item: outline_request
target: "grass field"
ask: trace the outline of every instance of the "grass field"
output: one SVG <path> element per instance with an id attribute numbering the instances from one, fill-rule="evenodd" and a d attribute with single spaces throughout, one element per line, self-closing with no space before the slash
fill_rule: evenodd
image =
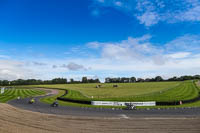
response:
<path id="1" fill-rule="evenodd" d="M 25 97 L 29 96 L 34 95 L 34 94 L 30 92 L 37 91 L 39 91 L 40 90 L 30 89 L 36 87 L 43 88 L 52 88 L 57 89 L 59 90 L 59 94 L 41 99 L 42 102 L 49 103 L 49 104 L 53 103 L 56 99 L 56 98 L 61 96 L 65 94 L 65 90 L 68 90 L 68 94 L 64 96 L 66 98 L 80 100 L 86 100 L 90 101 L 94 100 L 117 101 L 169 101 L 174 101 L 187 100 L 195 98 L 198 96 L 199 90 L 198 88 L 193 81 L 187 81 L 183 82 L 161 82 L 139 83 L 134 83 L 118 84 L 119 87 L 115 88 L 113 88 L 113 84 L 101 84 L 103 88 L 96 88 L 96 84 L 79 84 L 45 85 L 40 85 L 22 86 L 17 88 L 29 88 L 29 89 L 25 89 L 7 90 L 4 95 L 0 96 L 0 100 L 1 102 L 5 102 L 9 100 L 9 99 L 16 98 L 19 94 L 21 97 Z M 76 106 L 91 107 L 91 105 L 86 105 L 68 102 L 59 101 L 60 105 Z M 185 104 L 178 107 L 193 106 L 200 106 L 200 102 L 196 102 L 191 104 Z M 40 94 L 41 93 L 36 93 L 36 95 Z M 60 89 L 64 89 L 64 90 L 60 90 Z"/>
<path id="2" fill-rule="evenodd" d="M 140 95 L 142 96 L 135 97 L 135 100 L 142 101 L 140 100 L 149 101 L 159 101 L 164 102 L 162 101 L 167 102 L 172 101 L 189 100 L 195 98 L 199 96 L 199 89 L 195 84 L 194 82 L 190 81 L 187 81 L 183 82 L 179 85 L 173 88 L 160 93 L 159 92 L 157 93 L 152 94 L 144 96 Z"/>
<path id="3" fill-rule="evenodd" d="M 15 88 L 11 89 L 6 89 L 5 92 L 6 93 L 0 94 L 0 102 L 3 102 L 4 103 L 10 100 L 16 99 L 19 95 L 21 99 L 22 98 L 23 98 L 27 97 L 40 95 L 45 94 L 45 91 L 40 90 L 36 89 L 18 89 Z"/>
<path id="4" fill-rule="evenodd" d="M 100 88 L 95 88 L 97 87 L 95 86 L 99 84 L 69 84 L 53 85 L 43 85 L 29 86 L 32 87 L 51 88 L 65 89 L 77 92 L 78 94 L 74 94 L 76 95 L 80 95 L 77 97 L 78 96 L 75 96 L 77 99 L 79 97 L 85 98 L 85 97 L 90 98 L 93 96 L 95 98 L 101 99 L 102 98 L 117 98 L 130 97 L 139 95 L 143 95 L 153 93 L 167 90 L 175 87 L 179 85 L 182 82 L 152 82 L 150 83 L 121 83 L 117 85 L 120 87 L 114 88 L 113 89 L 113 84 L 100 84 L 103 86 Z M 74 95 L 70 95 L 73 96 Z"/>
<path id="5" fill-rule="evenodd" d="M 162 93 L 160 95 L 160 92 L 152 94 L 146 95 L 141 95 L 140 97 L 143 101 L 146 97 L 146 99 L 150 99 L 150 98 L 154 99 L 158 98 L 159 100 L 162 99 L 167 100 L 172 99 L 173 96 L 174 96 L 173 100 L 174 99 L 179 100 L 177 99 L 185 100 L 194 98 L 199 95 L 198 94 L 199 90 L 193 82 L 189 81 L 185 82 L 183 82 L 179 85 L 178 86 L 168 90 L 166 90 Z M 197 102 L 186 104 L 174 106 L 161 106 L 143 107 L 137 107 L 140 108 L 169 108 L 186 107 L 200 107 L 200 101 L 197 101 Z M 103 107 L 101 106 L 95 106 L 80 104 L 68 102 L 59 101 L 59 104 L 62 105 L 72 106 L 89 107 Z M 62 90 L 58 91 L 61 92 L 56 96 L 55 96 L 44 98 L 41 100 L 42 102 L 51 103 L 58 97 L 63 95 L 66 92 Z M 84 97 L 81 93 L 77 93 L 72 90 L 73 91 L 69 91 L 69 95 L 65 96 L 68 98 L 76 98 L 77 100 L 77 97 Z M 115 107 L 118 108 L 123 108 L 121 107 Z M 135 97 L 138 98 L 139 100 L 139 97 Z M 174 95 L 172 96 L 170 95 Z M 89 98 L 88 100 L 90 100 Z"/>
<path id="6" fill-rule="evenodd" d="M 124 107 L 110 106 L 96 106 L 85 104 L 74 103 L 65 101 L 60 101 L 59 99 L 58 103 L 59 101 L 59 105 L 66 106 L 70 106 L 81 107 L 85 107 L 100 108 L 122 108 Z M 45 97 L 39 100 L 44 103 L 51 104 L 58 98 L 56 97 L 59 97 L 65 94 L 65 91 L 63 90 L 59 90 L 59 94 L 53 96 Z"/>
<path id="7" fill-rule="evenodd" d="M 130 96 L 121 96 L 119 93 L 119 96 L 111 97 L 98 97 L 100 98 L 95 97 L 93 98 L 87 97 L 78 91 L 73 90 L 69 90 L 69 94 L 63 97 L 68 98 L 82 100 L 89 100 L 87 101 L 96 100 L 115 101 L 152 101 L 167 102 L 172 101 L 189 100 L 195 98 L 200 94 L 198 94 L 199 90 L 198 89 L 192 81 L 186 81 L 188 82 L 183 82 L 181 83 L 177 86 L 173 87 L 170 89 L 165 89 L 152 93 L 150 90 L 150 93 L 146 94 L 138 95 L 134 95 L 134 93 L 131 96 L 130 94 L 131 92 L 135 92 L 133 91 L 135 90 L 130 91 L 129 94 Z M 145 84 L 140 84 L 143 85 Z M 151 85 L 150 87 L 152 87 Z M 135 91 L 137 91 L 136 89 Z M 111 91 L 110 93 L 112 93 Z M 134 87 L 134 84 L 133 85 Z"/>
<path id="8" fill-rule="evenodd" d="M 96 88 L 94 87 L 98 84 L 77 84 L 55 85 L 41 85 L 36 87 L 54 88 L 58 88 L 67 89 L 69 92 L 69 94 L 63 97 L 67 98 L 81 100 L 87 100 L 89 101 L 94 100 L 115 101 L 163 101 L 161 102 L 170 101 L 174 101 L 187 100 L 192 99 L 198 96 L 199 89 L 196 86 L 192 81 L 187 81 L 183 82 L 159 82 L 141 83 L 137 83 L 117 84 L 120 86 L 116 88 L 112 88 L 113 84 L 102 84 L 102 88 Z"/>

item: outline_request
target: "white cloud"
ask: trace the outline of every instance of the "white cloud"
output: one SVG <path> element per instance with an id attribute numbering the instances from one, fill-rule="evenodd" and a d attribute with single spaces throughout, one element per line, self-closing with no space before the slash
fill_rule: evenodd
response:
<path id="1" fill-rule="evenodd" d="M 86 71 L 90 68 L 87 68 L 82 65 L 77 64 L 73 62 L 70 62 L 68 65 L 64 64 L 59 67 L 64 68 L 66 68 L 72 71 L 78 71 L 82 70 Z"/>
<path id="2" fill-rule="evenodd" d="M 96 49 L 100 47 L 102 45 L 98 42 L 91 42 L 87 43 L 87 46 L 90 48 Z"/>
<path id="3" fill-rule="evenodd" d="M 158 23 L 159 19 L 160 19 L 158 14 L 154 12 L 146 12 L 140 16 L 137 16 L 137 19 L 141 22 L 139 23 L 143 24 L 148 27 Z"/>
<path id="4" fill-rule="evenodd" d="M 102 51 L 101 54 L 103 58 L 105 58 L 115 60 L 133 60 L 145 61 L 151 58 L 162 55 L 162 49 L 156 47 L 150 43 L 149 42 L 149 38 L 150 40 L 151 36 L 147 35 L 144 36 L 139 38 L 135 38 L 129 37 L 128 40 L 124 40 L 120 42 L 116 42 L 112 43 L 111 42 L 107 43 L 100 43 L 102 47 Z M 97 41 L 96 44 L 98 44 Z"/>
<path id="5" fill-rule="evenodd" d="M 137 0 L 139 1 L 133 0 L 125 0 L 127 1 L 121 0 L 104 0 L 103 2 L 99 2 L 99 1 L 100 0 L 94 0 L 95 2 L 96 7 L 100 6 L 111 7 L 116 8 L 116 9 L 127 13 L 130 14 L 137 19 L 138 19 L 141 24 L 143 24 L 148 27 L 152 26 L 162 21 L 162 22 L 171 23 L 175 23 L 185 21 L 195 21 L 200 22 L 200 1 L 198 0 L 181 0 L 183 1 L 177 0 L 171 0 L 167 1 L 163 0 Z M 96 4 L 98 2 L 101 4 Z"/>
<path id="6" fill-rule="evenodd" d="M 152 56 L 153 63 L 156 65 L 163 65 L 168 61 L 168 57 L 167 59 L 164 55 L 159 54 L 161 55 L 157 54 L 159 55 Z"/>
<path id="7" fill-rule="evenodd" d="M 136 56 L 137 56 L 135 52 L 135 54 L 133 53 L 132 52 L 128 47 L 124 46 L 117 45 L 113 44 L 109 44 L 105 45 L 104 49 L 103 47 L 102 55 L 104 58 L 108 58 L 112 59 L 121 60 L 121 59 L 124 60 L 122 59 L 126 60 L 130 59 Z"/>
<path id="8" fill-rule="evenodd" d="M 53 67 L 54 69 L 58 67 L 57 65 L 52 65 L 52 69 Z"/>
<path id="9" fill-rule="evenodd" d="M 190 52 L 179 52 L 175 53 L 167 55 L 165 56 L 167 57 L 176 59 L 185 58 L 189 57 L 191 54 Z"/>
<path id="10" fill-rule="evenodd" d="M 21 61 L 7 60 L 0 60 L 0 79 L 3 80 L 12 80 L 21 78 L 26 79 L 30 77 L 34 77 L 36 75 L 34 74 L 33 74 L 31 70 L 28 69 L 23 67 L 25 64 L 25 63 Z"/>
<path id="11" fill-rule="evenodd" d="M 10 57 L 6 55 L 0 55 L 0 58 L 5 59 L 9 59 Z"/>
<path id="12" fill-rule="evenodd" d="M 177 20 L 175 21 L 200 21 L 200 1 L 196 0 L 186 0 L 186 4 L 189 6 L 184 8 L 186 9 L 182 11 L 181 10 L 176 13 L 173 14 L 175 19 Z"/>
<path id="13" fill-rule="evenodd" d="M 191 51 L 195 52 L 193 51 L 198 52 L 200 49 L 200 37 L 197 35 L 183 35 L 185 36 L 178 37 L 175 39 L 169 42 L 165 45 L 165 49 L 166 47 L 167 51 L 171 52 L 169 51 Z"/>
<path id="14" fill-rule="evenodd" d="M 41 66 L 46 66 L 48 64 L 44 63 L 35 61 L 31 62 L 34 64 L 32 65 Z"/>
<path id="15" fill-rule="evenodd" d="M 194 69 L 197 75 L 200 71 L 196 68 L 200 68 L 200 58 L 199 54 L 200 44 L 200 39 L 198 36 L 188 35 L 183 36 L 171 41 L 163 46 L 157 47 L 149 41 L 151 36 L 147 35 L 139 38 L 134 38 L 130 37 L 126 40 L 120 42 L 116 42 L 110 43 L 112 42 L 104 43 L 100 42 L 101 46 L 101 53 L 102 57 L 98 60 L 94 61 L 89 61 L 92 68 L 97 71 L 114 71 L 117 73 L 129 71 L 135 73 L 139 72 L 145 74 L 147 74 L 153 71 L 155 73 L 171 74 L 172 76 L 178 74 L 195 74 Z"/>
<path id="16" fill-rule="evenodd" d="M 115 4 L 117 6 L 122 6 L 122 3 L 120 1 L 116 1 Z"/>
<path id="17" fill-rule="evenodd" d="M 160 75 L 167 77 L 174 76 L 189 74 L 200 74 L 200 56 L 199 52 L 200 48 L 200 37 L 196 35 L 187 35 L 179 37 L 161 46 L 151 43 L 151 35 L 143 35 L 145 36 L 134 38 L 130 37 L 125 40 L 120 41 L 116 42 L 97 42 L 87 43 L 85 47 L 83 45 L 81 50 L 88 49 L 88 44 L 91 44 L 94 55 L 99 54 L 99 56 L 93 56 L 89 58 L 77 55 L 73 57 L 66 56 L 66 58 L 39 58 L 37 57 L 24 60 L 18 60 L 8 59 L 0 60 L 0 79 L 7 79 L 11 80 L 21 78 L 25 79 L 29 78 L 46 79 L 51 79 L 56 77 L 77 78 L 81 76 L 92 76 L 96 75 L 102 78 L 112 75 L 113 76 L 129 76 L 144 77 Z M 75 47 L 68 51 L 73 52 L 81 52 L 79 48 Z M 95 52 L 93 49 L 95 47 Z"/>

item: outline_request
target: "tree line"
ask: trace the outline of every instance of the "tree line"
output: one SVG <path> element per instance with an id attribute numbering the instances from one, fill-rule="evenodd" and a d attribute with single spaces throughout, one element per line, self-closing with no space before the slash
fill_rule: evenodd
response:
<path id="1" fill-rule="evenodd" d="M 83 81 L 75 81 L 74 79 L 70 79 L 68 83 L 68 80 L 65 78 L 55 78 L 51 80 L 43 80 L 31 79 L 23 80 L 25 79 L 20 79 L 11 81 L 5 80 L 0 80 L 0 86 L 19 85 L 35 85 L 50 84 L 68 84 L 83 83 L 100 83 L 100 80 L 98 79 L 87 79 L 87 77 L 83 77 L 82 80 Z"/>
<path id="2" fill-rule="evenodd" d="M 193 80 L 197 79 L 200 80 L 200 75 L 188 76 L 187 75 L 185 76 L 177 77 L 175 76 L 171 78 L 167 79 L 163 79 L 161 76 L 157 76 L 154 78 L 145 78 L 147 79 L 139 78 L 132 77 L 128 78 L 126 77 L 118 78 L 120 77 L 116 78 L 109 78 L 111 77 L 105 78 L 105 83 L 127 83 L 142 82 L 154 82 L 169 81 L 182 81 L 189 80 Z"/>
<path id="3" fill-rule="evenodd" d="M 69 84 L 86 83 L 100 83 L 100 80 L 98 78 L 94 79 L 89 79 L 86 77 L 82 77 L 82 79 L 81 81 L 77 81 L 71 78 L 69 81 L 65 78 L 55 78 L 51 80 L 45 80 L 29 79 L 25 80 L 21 79 L 11 81 L 5 80 L 0 80 L 0 86 L 19 85 L 34 85 L 51 84 Z M 178 81 L 193 80 L 197 79 L 200 80 L 200 75 L 196 75 L 194 76 L 189 76 L 173 77 L 168 79 L 164 79 L 160 76 L 156 76 L 155 78 L 145 78 L 147 79 L 131 77 L 130 78 L 126 77 L 118 78 L 109 78 L 111 77 L 105 78 L 105 83 L 126 83 L 143 82 L 153 82 L 170 81 Z"/>

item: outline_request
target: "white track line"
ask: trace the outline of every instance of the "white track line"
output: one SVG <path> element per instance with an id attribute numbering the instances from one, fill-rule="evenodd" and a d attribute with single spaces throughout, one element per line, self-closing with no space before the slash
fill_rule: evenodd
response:
<path id="1" fill-rule="evenodd" d="M 128 116 L 124 114 L 120 114 L 119 117 L 125 119 L 129 119 L 129 117 Z"/>

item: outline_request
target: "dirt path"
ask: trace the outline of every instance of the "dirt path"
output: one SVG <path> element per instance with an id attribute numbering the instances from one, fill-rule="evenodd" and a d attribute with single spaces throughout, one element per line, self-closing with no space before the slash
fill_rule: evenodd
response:
<path id="1" fill-rule="evenodd" d="M 200 133 L 200 117 L 143 117 L 127 118 L 126 116 L 107 118 L 101 117 L 97 118 L 93 117 L 77 117 L 79 116 L 74 117 L 65 115 L 64 116 L 56 115 L 51 115 L 22 110 L 11 106 L 7 104 L 0 104 L 0 132 L 7 133 L 38 133 L 67 132 L 73 132 L 77 133 L 82 132 L 90 133 L 99 132 L 105 133 L 106 132 L 113 132 L 118 133 L 127 132 L 134 133 L 132 132 L 144 133 L 142 132 L 149 133 L 172 133 L 170 132 L 177 133 Z"/>

